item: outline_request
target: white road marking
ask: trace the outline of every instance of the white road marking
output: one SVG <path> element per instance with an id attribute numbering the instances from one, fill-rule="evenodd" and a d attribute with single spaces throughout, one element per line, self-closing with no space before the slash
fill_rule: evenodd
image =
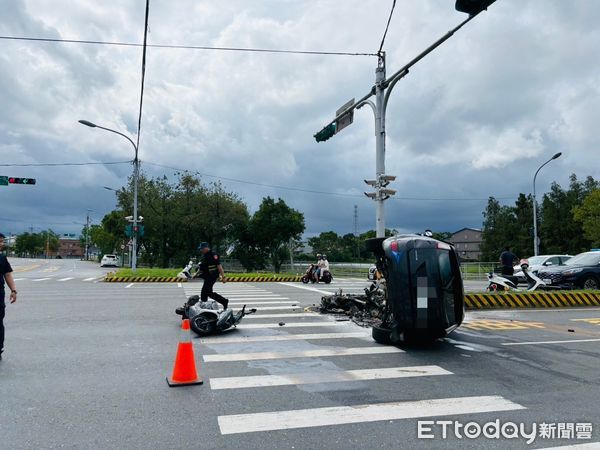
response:
<path id="1" fill-rule="evenodd" d="M 16 282 L 16 281 L 20 281 L 26 279 L 24 278 L 16 278 L 12 279 Z"/>
<path id="2" fill-rule="evenodd" d="M 291 283 L 280 282 L 279 284 L 286 286 L 293 287 L 299 289 L 301 289 L 316 292 L 325 295 L 329 295 L 332 293 L 331 292 L 318 289 L 307 286 L 304 286 Z"/>
<path id="3" fill-rule="evenodd" d="M 289 305 L 273 306 L 260 306 L 256 309 L 259 311 L 274 310 L 294 310 L 301 309 L 301 307 L 297 305 L 291 305 L 287 304 Z M 238 305 L 238 306 L 242 306 L 245 304 L 240 304 L 242 305 Z M 251 306 L 252 305 L 246 304 L 247 306 Z M 232 305 L 230 304 L 230 306 L 234 306 Z"/>
<path id="4" fill-rule="evenodd" d="M 220 294 L 228 297 L 230 301 L 234 301 L 237 300 L 241 301 L 250 300 L 287 300 L 291 299 L 289 297 L 275 296 L 229 296 L 225 294 L 221 293 Z"/>
<path id="5" fill-rule="evenodd" d="M 240 389 L 245 388 L 311 384 L 320 383 L 362 381 L 384 379 L 445 375 L 453 374 L 438 366 L 426 366 L 400 367 L 373 369 L 365 369 L 342 371 L 317 372 L 273 375 L 246 376 L 238 377 L 211 378 L 209 382 L 212 390 L 229 389 Z"/>
<path id="6" fill-rule="evenodd" d="M 334 322 L 325 321 L 321 322 L 305 322 L 287 323 L 283 326 L 279 326 L 278 323 L 266 324 L 242 324 L 238 325 L 237 329 L 251 329 L 274 328 L 291 328 L 314 327 L 341 326 L 347 326 L 348 322 Z"/>
<path id="7" fill-rule="evenodd" d="M 65 278 L 60 279 L 57 281 L 61 282 L 68 281 L 74 279 L 74 277 L 67 277 Z"/>
<path id="8" fill-rule="evenodd" d="M 285 318 L 290 318 L 292 317 L 296 318 L 303 317 L 321 317 L 314 313 L 280 313 L 278 314 L 254 314 L 246 316 L 243 320 L 260 319 Z"/>
<path id="9" fill-rule="evenodd" d="M 428 417 L 520 410 L 526 409 L 524 406 L 514 403 L 499 396 L 481 396 L 475 397 L 450 398 L 360 405 L 258 413 L 221 416 L 218 417 L 219 426 L 222 434 L 231 434 L 337 425 Z"/>
<path id="10" fill-rule="evenodd" d="M 178 283 L 177 287 L 178 285 L 178 288 L 180 288 L 182 287 L 182 283 Z"/>
<path id="11" fill-rule="evenodd" d="M 600 342 L 600 339 L 573 339 L 571 340 L 564 340 L 548 341 L 526 342 L 521 342 L 501 343 L 505 346 L 528 345 L 534 345 L 557 344 L 579 343 L 592 342 Z"/>
<path id="12" fill-rule="evenodd" d="M 300 358 L 326 357 L 333 356 L 348 356 L 378 354 L 403 353 L 405 351 L 392 346 L 380 346 L 372 347 L 342 348 L 338 348 L 320 349 L 291 352 L 262 352 L 248 353 L 203 355 L 204 362 L 218 362 L 241 361 L 266 360 Z"/>
<path id="13" fill-rule="evenodd" d="M 130 287 L 134 286 L 135 283 L 131 283 L 126 286 L 125 285 L 126 290 L 128 288 L 132 288 Z"/>
<path id="14" fill-rule="evenodd" d="M 250 301 L 237 302 L 229 303 L 229 306 L 234 306 L 255 305 L 275 305 L 284 304 L 288 305 L 292 304 L 293 305 L 297 304 L 297 302 L 289 301 L 276 301 L 258 302 L 252 301 L 248 300 Z"/>
<path id="15" fill-rule="evenodd" d="M 41 278 L 39 279 L 33 279 L 32 281 L 38 282 L 43 281 L 49 280 L 52 278 Z"/>
<path id="16" fill-rule="evenodd" d="M 333 339 L 358 338 L 370 338 L 371 334 L 366 331 L 361 332 L 333 333 L 296 334 L 285 334 L 261 336 L 255 336 L 227 337 L 205 338 L 199 340 L 203 344 L 223 344 L 240 343 L 263 342 L 285 341 L 298 340 L 310 340 Z"/>
<path id="17" fill-rule="evenodd" d="M 91 281 L 97 278 L 95 277 L 89 277 L 91 278 L 87 278 L 82 281 Z"/>

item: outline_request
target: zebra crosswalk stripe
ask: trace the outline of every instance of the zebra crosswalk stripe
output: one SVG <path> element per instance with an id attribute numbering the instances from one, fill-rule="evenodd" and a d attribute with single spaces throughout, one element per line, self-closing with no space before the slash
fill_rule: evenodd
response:
<path id="1" fill-rule="evenodd" d="M 338 347 L 291 352 L 266 352 L 227 354 L 221 354 L 203 355 L 204 362 L 223 362 L 284 359 L 299 358 L 328 357 L 335 356 L 349 356 L 379 354 L 404 353 L 404 351 L 395 347 L 389 346 L 371 346 L 367 347 L 345 348 Z"/>
<path id="2" fill-rule="evenodd" d="M 387 379 L 444 375 L 451 375 L 452 373 L 438 366 L 430 365 L 428 366 L 396 367 L 389 368 L 365 369 L 342 371 L 314 372 L 287 374 L 213 378 L 209 381 L 211 389 L 215 390 L 224 389 L 233 389 L 311 384 L 320 383 L 363 381 Z"/>
<path id="3" fill-rule="evenodd" d="M 349 324 L 346 322 L 328 322 L 323 321 L 321 322 L 303 322 L 285 323 L 285 325 L 281 326 L 277 323 L 255 324 L 256 323 L 250 324 L 241 323 L 237 328 L 241 330 L 250 329 L 278 328 L 293 328 L 316 327 L 327 327 L 346 326 Z"/>
<path id="4" fill-rule="evenodd" d="M 218 344 L 230 344 L 241 343 L 264 342 L 285 341 L 298 340 L 311 340 L 334 339 L 359 338 L 359 339 L 370 338 L 371 334 L 365 330 L 366 331 L 352 332 L 326 333 L 290 334 L 283 334 L 259 336 L 219 337 L 215 338 L 206 338 L 200 339 L 200 343 L 213 345 Z"/>
<path id="5" fill-rule="evenodd" d="M 359 405 L 257 413 L 219 416 L 218 421 L 219 427 L 222 434 L 231 434 L 304 428 L 322 426 L 339 425 L 425 417 L 434 417 L 465 414 L 521 410 L 526 409 L 524 406 L 507 400 L 500 396 L 476 396 L 470 397 L 449 398 Z"/>

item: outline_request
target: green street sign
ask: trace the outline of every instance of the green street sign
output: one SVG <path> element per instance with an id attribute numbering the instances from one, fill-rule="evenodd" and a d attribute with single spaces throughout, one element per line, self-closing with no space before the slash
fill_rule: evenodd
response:
<path id="1" fill-rule="evenodd" d="M 0 176 L 0 186 L 8 186 L 8 177 L 6 176 Z"/>

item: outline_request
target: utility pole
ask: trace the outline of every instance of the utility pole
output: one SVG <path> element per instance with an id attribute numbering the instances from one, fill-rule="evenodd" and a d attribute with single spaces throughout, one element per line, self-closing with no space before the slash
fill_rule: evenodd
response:
<path id="1" fill-rule="evenodd" d="M 86 222 L 85 243 L 85 260 L 88 261 L 89 259 L 89 241 L 90 221 L 89 213 L 93 210 L 87 209 Z"/>
<path id="2" fill-rule="evenodd" d="M 357 101 L 352 100 L 348 102 L 337 111 L 335 119 L 314 135 L 317 142 L 324 142 L 352 123 L 354 110 L 369 105 L 373 111 L 375 120 L 376 152 L 376 162 L 375 179 L 363 181 L 374 188 L 375 192 L 365 192 L 366 196 L 376 202 L 376 237 L 385 237 L 385 219 L 384 202 L 397 192 L 387 188 L 390 182 L 395 180 L 395 176 L 385 174 L 385 146 L 386 130 L 385 123 L 387 107 L 392 90 L 398 81 L 406 76 L 412 67 L 451 37 L 461 28 L 492 4 L 496 0 L 457 0 L 455 8 L 461 12 L 467 13 L 469 17 L 449 31 L 390 77 L 386 79 L 386 69 L 385 52 L 379 52 L 375 84 L 367 94 Z M 375 102 L 369 99 L 375 95 Z"/>
<path id="3" fill-rule="evenodd" d="M 357 254 L 357 258 L 360 258 L 360 248 L 358 239 L 359 235 L 358 230 L 358 205 L 354 205 L 353 229 L 353 233 L 355 237 Z"/>

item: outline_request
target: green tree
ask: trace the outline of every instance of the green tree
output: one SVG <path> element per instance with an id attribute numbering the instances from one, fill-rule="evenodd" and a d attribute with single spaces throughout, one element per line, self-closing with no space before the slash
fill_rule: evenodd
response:
<path id="1" fill-rule="evenodd" d="M 591 243 L 585 234 L 581 222 L 576 221 L 573 216 L 573 210 L 582 204 L 585 197 L 592 191 L 600 187 L 599 183 L 591 177 L 587 177 L 586 181 L 581 183 L 573 173 L 570 177 L 569 189 L 565 190 L 557 183 L 552 184 L 550 192 L 544 195 L 541 210 L 541 222 L 539 226 L 541 242 L 540 249 L 541 253 L 570 253 L 575 254 L 590 248 Z"/>
<path id="2" fill-rule="evenodd" d="M 197 246 L 202 241 L 210 242 L 212 247 L 220 253 L 227 252 L 235 241 L 240 230 L 246 226 L 249 218 L 247 207 L 237 195 L 226 191 L 220 184 L 202 185 L 200 178 L 187 174 L 179 174 L 179 180 L 170 183 L 166 177 L 150 179 L 141 173 L 138 185 L 138 207 L 139 215 L 143 216 L 144 235 L 138 238 L 141 261 L 152 266 L 156 265 L 164 267 L 184 264 L 192 256 L 197 254 Z M 122 236 L 125 225 L 124 217 L 130 215 L 132 210 L 132 179 L 129 184 L 117 193 L 118 207 L 116 222 L 111 221 L 110 228 L 103 227 L 115 236 Z"/>
<path id="3" fill-rule="evenodd" d="M 351 253 L 349 254 L 345 251 L 343 239 L 338 234 L 333 231 L 319 233 L 319 235 L 308 239 L 308 243 L 312 248 L 315 254 L 319 253 L 322 254 L 326 254 L 329 261 L 347 261 L 351 257 Z"/>
<path id="4" fill-rule="evenodd" d="M 304 217 L 302 213 L 290 207 L 281 199 L 275 200 L 267 196 L 252 217 L 249 222 L 247 233 L 252 233 L 255 246 L 260 249 L 262 253 L 266 254 L 270 260 L 276 273 L 280 272 L 281 266 L 286 257 L 289 256 L 288 244 L 291 239 L 299 239 L 305 228 Z"/>
<path id="5" fill-rule="evenodd" d="M 576 222 L 580 223 L 583 228 L 585 236 L 591 242 L 593 246 L 600 246 L 600 189 L 595 189 L 590 192 L 587 195 L 580 206 L 576 206 L 573 210 L 574 218 Z"/>
<path id="6" fill-rule="evenodd" d="M 518 228 L 515 219 L 514 208 L 505 205 L 501 205 L 494 197 L 489 197 L 486 209 L 483 213 L 484 219 L 483 223 L 481 251 L 482 255 L 481 258 L 485 261 L 496 261 L 505 246 L 513 246 L 514 237 Z"/>

